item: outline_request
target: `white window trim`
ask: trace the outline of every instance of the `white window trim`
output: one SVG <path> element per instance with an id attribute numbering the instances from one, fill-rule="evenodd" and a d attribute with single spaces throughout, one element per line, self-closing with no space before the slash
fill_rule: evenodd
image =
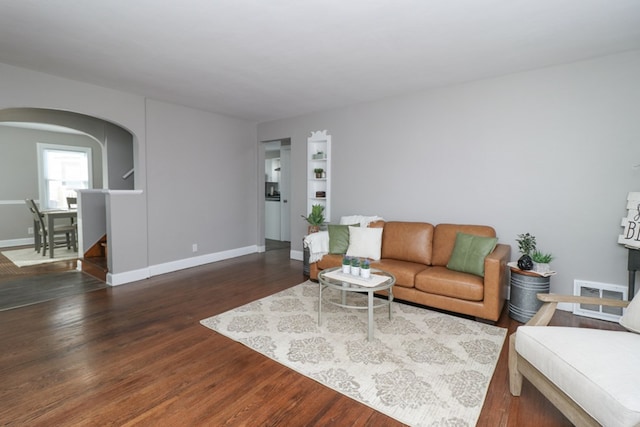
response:
<path id="1" fill-rule="evenodd" d="M 87 155 L 88 165 L 88 187 L 89 189 L 93 188 L 92 175 L 93 177 L 92 166 L 92 151 L 91 147 L 73 146 L 45 143 L 37 143 L 37 155 L 38 177 L 39 201 L 39 205 L 41 209 L 45 206 L 45 200 L 44 200 L 46 191 L 45 186 L 44 173 L 43 169 L 44 165 L 44 150 L 73 151 L 85 153 Z"/>

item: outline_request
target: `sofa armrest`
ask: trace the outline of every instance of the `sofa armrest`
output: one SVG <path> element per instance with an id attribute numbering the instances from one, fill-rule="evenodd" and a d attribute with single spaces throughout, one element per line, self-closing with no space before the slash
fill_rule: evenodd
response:
<path id="1" fill-rule="evenodd" d="M 511 249 L 510 245 L 502 244 L 497 244 L 493 252 L 486 257 L 484 265 L 485 269 L 484 282 L 484 303 L 488 310 L 493 314 L 492 317 L 498 318 L 506 297 L 508 288 L 508 272 L 507 263 L 509 262 L 511 254 Z"/>
<path id="2" fill-rule="evenodd" d="M 319 268 L 318 267 L 317 262 L 314 262 L 309 264 L 309 276 L 310 280 L 315 281 L 319 280 L 318 279 Z"/>

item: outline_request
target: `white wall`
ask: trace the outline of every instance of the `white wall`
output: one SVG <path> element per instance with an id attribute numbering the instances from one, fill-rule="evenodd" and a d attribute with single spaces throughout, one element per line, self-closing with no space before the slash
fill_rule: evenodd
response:
<path id="1" fill-rule="evenodd" d="M 148 161 L 148 192 L 149 224 L 149 254 L 150 265 L 236 248 L 255 246 L 257 242 L 257 155 L 255 123 L 228 118 L 202 111 L 150 100 L 147 103 L 148 132 L 147 157 Z M 198 251 L 193 253 L 192 244 L 197 244 Z"/>
<path id="2" fill-rule="evenodd" d="M 617 243 L 628 191 L 640 191 L 640 152 L 640 50 L 623 54 L 460 85 L 305 116 L 258 124 L 258 140 L 292 137 L 292 219 L 305 213 L 305 194 L 306 140 L 311 131 L 327 129 L 332 136 L 332 220 L 337 221 L 341 215 L 356 214 L 380 215 L 389 220 L 405 220 L 485 224 L 495 227 L 501 242 L 512 244 L 513 260 L 517 259 L 516 234 L 529 232 L 537 236 L 539 249 L 557 255 L 552 267 L 559 272 L 550 283 L 554 292 L 572 293 L 574 278 L 627 285 L 626 250 Z M 301 241 L 307 225 L 302 221 L 292 223 L 292 249 L 302 250 Z"/>
<path id="3" fill-rule="evenodd" d="M 0 109 L 23 107 L 49 108 L 77 112 L 103 119 L 120 125 L 134 134 L 135 187 L 137 191 L 129 197 L 112 193 L 107 213 L 108 229 L 115 239 L 109 244 L 113 265 L 112 278 L 115 285 L 161 273 L 230 257 L 257 250 L 258 231 L 257 158 L 256 123 L 228 118 L 215 114 L 150 100 L 138 95 L 121 92 L 6 65 L 0 63 Z M 192 252 L 192 243 L 198 243 L 198 252 Z"/>

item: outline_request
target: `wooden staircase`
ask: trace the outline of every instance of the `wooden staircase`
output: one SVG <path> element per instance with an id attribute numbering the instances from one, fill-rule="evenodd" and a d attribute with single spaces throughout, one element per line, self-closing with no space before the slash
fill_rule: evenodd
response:
<path id="1" fill-rule="evenodd" d="M 107 261 L 108 251 L 106 234 L 101 239 L 85 252 L 84 257 L 81 263 L 82 265 L 81 270 L 86 273 L 102 281 L 106 282 L 106 276 L 108 272 L 108 266 Z"/>

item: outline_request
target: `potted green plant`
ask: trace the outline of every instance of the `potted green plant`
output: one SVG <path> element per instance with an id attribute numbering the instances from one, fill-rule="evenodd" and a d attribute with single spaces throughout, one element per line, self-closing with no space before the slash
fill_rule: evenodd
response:
<path id="1" fill-rule="evenodd" d="M 536 237 L 528 233 L 525 234 L 519 234 L 516 240 L 518 246 L 519 252 L 523 255 L 518 259 L 517 266 L 522 270 L 531 270 L 533 267 L 533 261 L 531 256 L 536 249 Z"/>
<path id="2" fill-rule="evenodd" d="M 351 261 L 350 257 L 346 255 L 345 255 L 342 260 L 342 271 L 343 273 L 348 274 L 350 273 Z"/>
<path id="3" fill-rule="evenodd" d="M 364 259 L 361 261 L 360 268 L 360 275 L 361 277 L 366 279 L 370 277 L 371 270 L 370 267 L 370 262 L 368 259 Z"/>
<path id="4" fill-rule="evenodd" d="M 324 223 L 325 219 L 323 214 L 324 210 L 324 205 L 316 204 L 312 206 L 311 213 L 307 216 L 301 215 L 301 217 L 305 219 L 309 224 L 308 230 L 308 234 L 319 231 L 320 226 Z"/>
<path id="5" fill-rule="evenodd" d="M 548 273 L 551 271 L 550 267 L 550 263 L 555 257 L 550 253 L 544 253 L 538 250 L 536 250 L 532 253 L 531 258 L 534 264 L 533 268 L 536 272 L 544 274 L 544 273 Z"/>
<path id="6" fill-rule="evenodd" d="M 351 259 L 351 264 L 350 273 L 355 276 L 359 276 L 360 274 L 360 262 L 359 258 L 354 257 L 352 258 Z"/>
<path id="7" fill-rule="evenodd" d="M 318 178 L 322 178 L 324 170 L 323 168 L 316 168 L 314 169 L 315 177 Z"/>

